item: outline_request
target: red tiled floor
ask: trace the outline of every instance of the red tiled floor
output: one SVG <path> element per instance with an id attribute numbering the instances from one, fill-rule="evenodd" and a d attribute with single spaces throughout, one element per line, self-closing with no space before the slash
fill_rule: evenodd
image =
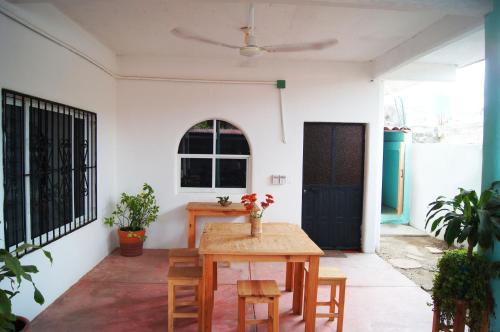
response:
<path id="1" fill-rule="evenodd" d="M 166 275 L 168 269 L 167 258 L 168 250 L 145 250 L 144 255 L 140 257 L 128 258 L 120 256 L 117 252 L 112 253 L 36 318 L 33 322 L 33 331 L 37 332 L 136 331 L 166 331 L 167 321 L 167 298 Z M 426 305 L 430 300 L 429 295 L 377 256 L 357 253 L 349 254 L 344 257 L 325 257 L 321 259 L 321 265 L 334 265 L 340 267 L 348 278 L 344 332 L 426 332 L 431 330 L 432 310 Z M 285 265 L 281 263 L 232 263 L 230 267 L 220 266 L 218 270 L 219 286 L 215 296 L 213 331 L 218 332 L 236 331 L 237 315 L 236 279 L 275 279 L 283 287 Z M 302 317 L 291 314 L 292 293 L 283 292 L 280 301 L 280 331 L 304 331 L 304 324 Z M 176 320 L 175 331 L 197 331 L 197 320 Z M 267 307 L 263 305 L 247 306 L 247 316 L 262 318 L 267 315 Z M 317 319 L 317 331 L 336 331 L 336 324 L 323 319 Z M 328 297 L 328 289 L 322 287 L 319 291 L 319 297 Z M 267 331 L 265 325 L 248 331 Z"/>

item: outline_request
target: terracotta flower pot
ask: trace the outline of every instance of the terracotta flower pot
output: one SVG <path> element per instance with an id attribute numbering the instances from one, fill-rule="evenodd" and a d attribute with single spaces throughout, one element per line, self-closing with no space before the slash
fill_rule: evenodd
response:
<path id="1" fill-rule="evenodd" d="M 31 326 L 30 321 L 26 318 L 22 316 L 16 316 L 17 319 L 15 323 L 15 332 L 31 332 Z"/>
<path id="2" fill-rule="evenodd" d="M 120 245 L 120 251 L 122 256 L 131 257 L 138 256 L 142 255 L 143 249 L 143 245 L 145 237 L 145 230 L 133 231 L 123 231 L 119 229 L 118 233 Z"/>
<path id="3" fill-rule="evenodd" d="M 437 332 L 451 330 L 455 332 L 463 332 L 466 330 L 467 310 L 467 303 L 463 300 L 456 300 L 455 311 L 455 318 L 451 325 L 443 325 L 440 319 L 440 309 L 438 304 L 434 303 L 432 332 Z M 479 332 L 488 332 L 490 310 L 484 310 L 482 317 L 482 323 Z"/>

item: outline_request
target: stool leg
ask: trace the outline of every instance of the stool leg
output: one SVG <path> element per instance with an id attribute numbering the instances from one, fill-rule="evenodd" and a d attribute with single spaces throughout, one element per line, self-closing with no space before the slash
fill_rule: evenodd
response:
<path id="1" fill-rule="evenodd" d="M 246 306 L 245 304 L 246 302 L 244 297 L 238 297 L 238 332 L 245 332 L 245 322 L 246 310 Z"/>
<path id="2" fill-rule="evenodd" d="M 335 319 L 335 312 L 336 312 L 335 308 L 336 304 L 335 305 L 337 285 L 338 284 L 334 283 L 330 285 L 331 289 L 330 300 L 330 311 L 329 309 L 330 314 L 329 321 L 334 321 Z"/>
<path id="3" fill-rule="evenodd" d="M 303 320 L 307 319 L 306 318 L 308 305 L 307 304 L 308 300 L 307 296 L 307 292 L 304 292 L 304 303 L 303 316 Z M 309 273 L 307 272 L 305 272 L 305 282 L 306 288 L 307 290 L 308 281 L 309 277 Z"/>
<path id="4" fill-rule="evenodd" d="M 344 309 L 345 299 L 345 295 L 346 281 L 344 280 L 340 283 L 339 296 L 338 315 L 337 328 L 337 332 L 342 332 L 343 330 Z"/>
<path id="5" fill-rule="evenodd" d="M 273 309 L 272 322 L 273 326 L 272 331 L 275 332 L 279 332 L 279 297 L 275 297 L 273 301 Z"/>
<path id="6" fill-rule="evenodd" d="M 203 317 L 202 319 L 203 311 L 203 278 L 201 278 L 198 284 L 196 291 L 196 297 L 198 304 L 198 332 L 202 332 L 203 328 Z"/>
<path id="7" fill-rule="evenodd" d="M 174 286 L 173 284 L 170 280 L 168 283 L 168 332 L 173 332 L 173 326 L 174 320 L 173 316 L 174 310 L 174 301 L 175 295 Z"/>

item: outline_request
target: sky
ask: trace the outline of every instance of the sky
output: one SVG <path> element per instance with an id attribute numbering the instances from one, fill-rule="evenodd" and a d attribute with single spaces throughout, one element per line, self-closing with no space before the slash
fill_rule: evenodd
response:
<path id="1" fill-rule="evenodd" d="M 482 128 L 484 100 L 484 77 L 485 63 L 482 61 L 471 65 L 457 69 L 455 81 L 451 82 L 394 81 L 386 81 L 385 98 L 386 119 L 391 118 L 390 113 L 395 114 L 394 108 L 395 100 L 401 100 L 404 107 L 406 125 L 416 132 L 420 131 L 425 136 L 438 135 L 441 142 L 470 143 L 480 143 L 482 139 Z M 386 121 L 386 126 L 390 123 Z"/>

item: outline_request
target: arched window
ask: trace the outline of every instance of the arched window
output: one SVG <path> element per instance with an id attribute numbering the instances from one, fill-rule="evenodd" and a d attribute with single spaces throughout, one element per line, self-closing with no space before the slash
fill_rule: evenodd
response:
<path id="1" fill-rule="evenodd" d="M 220 188 L 226 193 L 236 193 L 245 192 L 247 188 L 250 153 L 249 145 L 241 130 L 225 121 L 215 119 L 201 122 L 190 128 L 184 135 L 180 143 L 178 150 L 180 175 L 179 180 L 180 191 L 189 192 L 215 192 Z"/>

